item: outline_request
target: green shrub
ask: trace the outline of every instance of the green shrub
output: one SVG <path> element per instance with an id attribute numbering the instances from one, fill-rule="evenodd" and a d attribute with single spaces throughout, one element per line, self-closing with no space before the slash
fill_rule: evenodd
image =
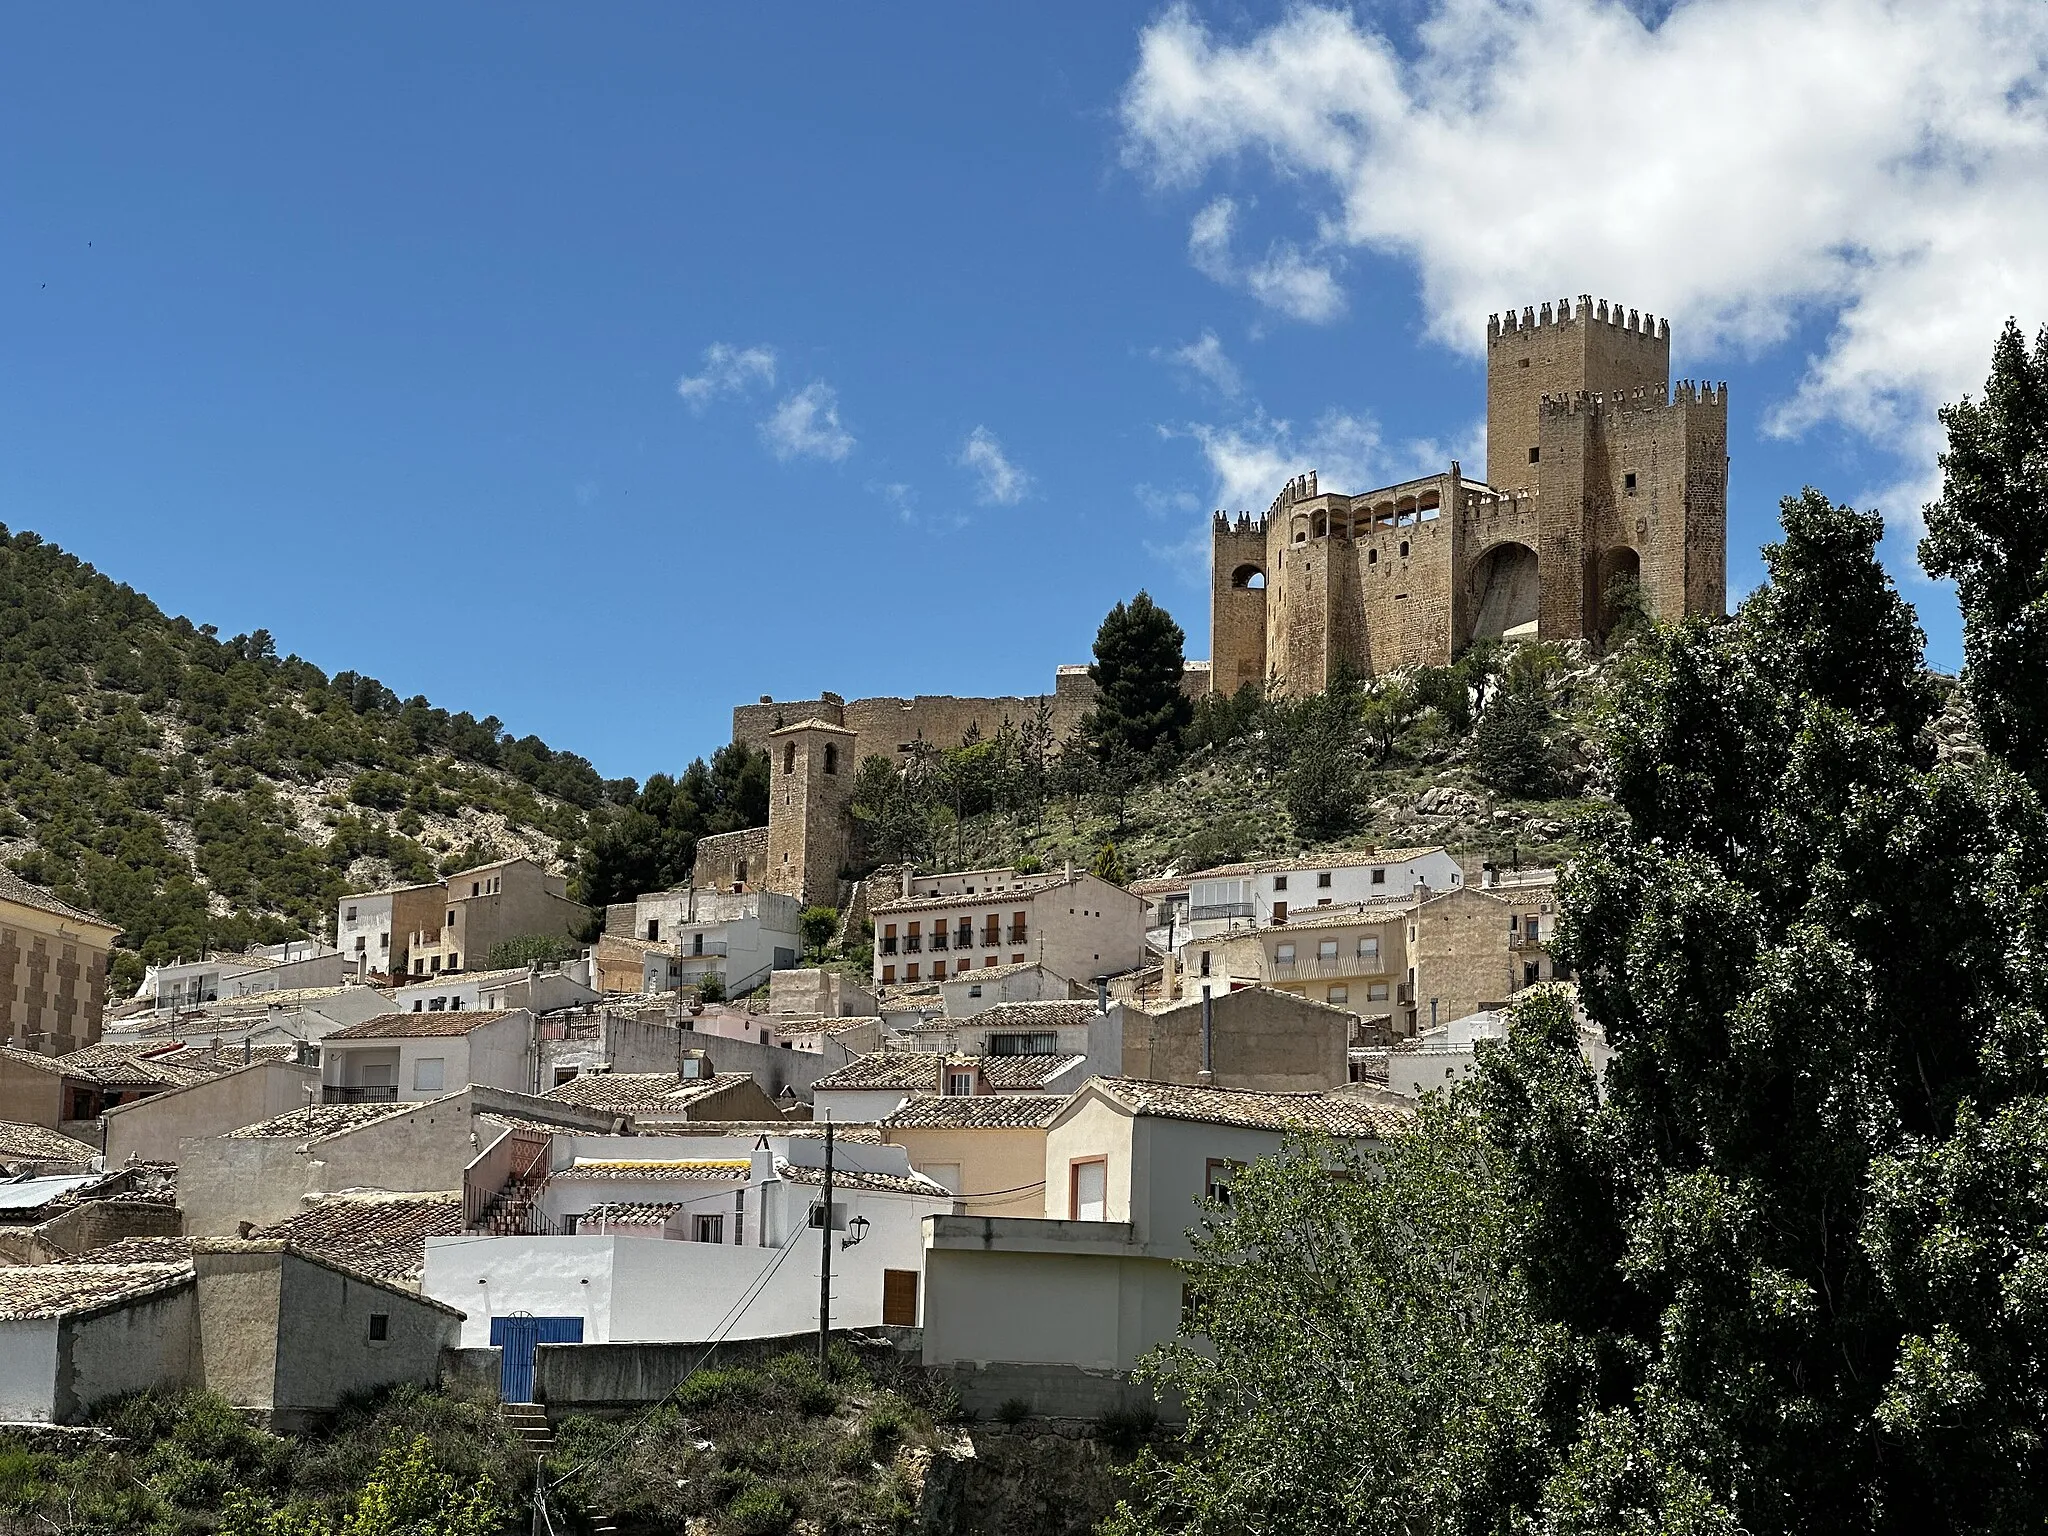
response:
<path id="1" fill-rule="evenodd" d="M 1151 1404 L 1112 1408 L 1099 1415 L 1095 1423 L 1095 1436 L 1120 1454 L 1127 1454 L 1136 1449 L 1158 1426 L 1158 1413 Z"/>
<path id="2" fill-rule="evenodd" d="M 765 1392 L 765 1383 L 760 1372 L 741 1367 L 698 1370 L 688 1377 L 677 1391 L 673 1400 L 679 1410 L 689 1413 L 724 1407 L 748 1407 L 761 1403 Z"/>
<path id="3" fill-rule="evenodd" d="M 797 1512 L 796 1502 L 785 1489 L 772 1484 L 756 1483 L 744 1491 L 727 1506 L 724 1518 L 725 1527 L 736 1536 L 780 1536 L 794 1524 Z"/>
<path id="4" fill-rule="evenodd" d="M 725 996 L 725 988 L 723 979 L 717 972 L 708 972 L 697 982 L 696 989 L 700 1001 L 707 1004 L 721 1002 Z"/>
<path id="5" fill-rule="evenodd" d="M 864 1420 L 863 1431 L 872 1459 L 886 1462 L 903 1439 L 910 1424 L 910 1417 L 904 1402 L 893 1393 L 882 1393 L 869 1409 Z"/>
<path id="6" fill-rule="evenodd" d="M 1014 1397 L 1004 1400 L 998 1407 L 996 1417 L 1003 1424 L 1013 1428 L 1019 1426 L 1032 1416 L 1032 1407 L 1028 1400 L 1020 1397 Z"/>

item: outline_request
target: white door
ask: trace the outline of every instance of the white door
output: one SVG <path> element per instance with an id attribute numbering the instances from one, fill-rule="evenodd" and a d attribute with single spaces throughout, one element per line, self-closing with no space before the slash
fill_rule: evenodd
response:
<path id="1" fill-rule="evenodd" d="M 1106 1221 L 1106 1162 L 1100 1160 L 1075 1164 L 1073 1172 L 1073 1219 L 1083 1221 Z"/>

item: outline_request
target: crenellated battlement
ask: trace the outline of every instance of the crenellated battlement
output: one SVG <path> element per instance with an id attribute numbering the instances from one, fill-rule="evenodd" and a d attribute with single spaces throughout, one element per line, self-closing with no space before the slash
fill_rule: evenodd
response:
<path id="1" fill-rule="evenodd" d="M 1566 300 L 1525 307 L 1518 314 L 1513 310 L 1489 316 L 1487 334 L 1489 347 L 1508 339 L 1525 338 L 1539 330 L 1596 324 L 1639 336 L 1646 340 L 1669 341 L 1669 321 L 1604 300 L 1595 301 L 1590 295 L 1581 295 L 1575 305 Z"/>
<path id="2" fill-rule="evenodd" d="M 1263 537 L 1268 525 L 1268 519 L 1264 516 L 1254 517 L 1246 511 L 1240 511 L 1235 515 L 1234 526 L 1231 515 L 1219 509 L 1214 512 L 1212 517 L 1214 532 L 1218 535 L 1256 536 Z"/>
<path id="3" fill-rule="evenodd" d="M 1675 407 L 1705 406 L 1725 409 L 1728 385 L 1682 379 L 1671 388 L 1669 399 L 1663 386 L 1611 392 L 1575 391 L 1564 394 L 1546 394 L 1541 397 L 1540 410 L 1544 416 L 1570 416 L 1582 414 L 1617 414 L 1627 412 L 1660 410 Z"/>

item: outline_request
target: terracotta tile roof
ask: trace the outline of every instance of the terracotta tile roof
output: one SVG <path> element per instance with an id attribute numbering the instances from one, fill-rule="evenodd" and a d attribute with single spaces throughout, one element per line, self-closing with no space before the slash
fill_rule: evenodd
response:
<path id="1" fill-rule="evenodd" d="M 408 979 L 394 985 L 393 992 L 426 989 L 471 983 L 489 985 L 527 979 L 531 973 L 527 967 L 519 966 L 479 972 L 465 971 L 439 973 L 430 977 Z"/>
<path id="2" fill-rule="evenodd" d="M 1001 1129 L 1040 1128 L 1050 1125 L 1067 1099 L 1063 1095 L 1002 1094 L 962 1095 L 915 1094 L 881 1122 L 884 1128 L 940 1128 Z"/>
<path id="3" fill-rule="evenodd" d="M 1270 937 L 1283 939 L 1289 932 L 1297 930 L 1372 924 L 1402 920 L 1414 912 L 1412 905 L 1384 902 L 1341 906 L 1292 908 L 1284 923 L 1231 935 L 1232 938 L 1251 937 L 1260 941 Z"/>
<path id="4" fill-rule="evenodd" d="M 663 1126 L 659 1134 L 666 1139 L 689 1137 L 751 1139 L 760 1135 L 806 1138 L 823 1138 L 826 1128 L 825 1121 L 798 1120 L 785 1122 L 741 1121 L 684 1122 Z M 883 1139 L 876 1122 L 835 1120 L 831 1122 L 837 1141 L 879 1144 Z"/>
<path id="5" fill-rule="evenodd" d="M 1095 1001 L 1089 1000 L 1016 1001 L 1001 1003 L 954 1023 L 974 1029 L 1041 1031 L 1064 1026 L 1085 1025 L 1097 1016 Z"/>
<path id="6" fill-rule="evenodd" d="M 814 1083 L 814 1090 L 881 1090 L 898 1089 L 933 1092 L 939 1088 L 941 1067 L 978 1068 L 983 1082 L 995 1089 L 1019 1091 L 1042 1088 L 1085 1061 L 1085 1057 L 1074 1055 L 977 1056 L 925 1051 L 891 1051 L 864 1055 Z"/>
<path id="7" fill-rule="evenodd" d="M 1329 1094 L 1278 1094 L 1154 1082 L 1124 1078 L 1095 1079 L 1090 1085 L 1134 1114 L 1279 1131 L 1313 1130 L 1344 1137 L 1383 1137 L 1407 1131 L 1414 1115 L 1391 1106 Z"/>
<path id="8" fill-rule="evenodd" d="M 601 1223 L 607 1226 L 630 1225 L 664 1225 L 677 1214 L 693 1207 L 687 1202 L 664 1203 L 628 1203 L 599 1205 L 585 1212 L 578 1219 L 579 1230 L 583 1230 L 586 1223 Z"/>
<path id="9" fill-rule="evenodd" d="M 158 1062 L 212 1075 L 222 1075 L 246 1065 L 263 1062 L 296 1062 L 300 1047 L 295 1042 L 250 1046 L 246 1062 L 241 1044 L 223 1044 L 219 1045 L 191 1043 L 153 1058 Z"/>
<path id="10" fill-rule="evenodd" d="M 906 1176 L 834 1168 L 834 1187 L 881 1192 L 926 1195 L 949 1200 L 953 1197 L 940 1185 L 921 1174 Z M 805 1167 L 778 1160 L 775 1166 L 777 1175 L 788 1182 L 822 1187 L 823 1173 L 821 1168 Z"/>
<path id="11" fill-rule="evenodd" d="M 376 1016 L 323 1036 L 326 1041 L 395 1038 L 426 1038 L 461 1036 L 504 1017 L 513 1010 L 455 1010 L 439 1012 L 395 1012 Z"/>
<path id="12" fill-rule="evenodd" d="M 700 1182 L 745 1181 L 749 1176 L 751 1165 L 749 1158 L 733 1159 L 693 1159 L 643 1160 L 609 1159 L 578 1160 L 567 1168 L 554 1171 L 550 1178 L 561 1179 L 617 1181 Z"/>
<path id="13" fill-rule="evenodd" d="M 888 902 L 873 905 L 870 910 L 875 913 L 888 913 L 965 905 L 988 906 L 1031 897 L 1079 880 L 1079 872 L 1073 877 L 1057 874 L 1023 878 L 999 889 L 943 895 L 900 897 Z"/>
<path id="14" fill-rule="evenodd" d="M 977 983 L 1000 979 L 1022 972 L 1039 968 L 1040 962 L 1016 962 L 955 973 L 939 983 L 942 987 L 960 982 Z"/>
<path id="15" fill-rule="evenodd" d="M 334 1261 L 378 1279 L 416 1282 L 423 1268 L 426 1238 L 459 1235 L 463 1230 L 462 1196 L 459 1191 L 413 1194 L 362 1191 L 327 1195 L 292 1217 L 251 1231 L 251 1239 L 284 1239 L 312 1256 Z"/>
<path id="16" fill-rule="evenodd" d="M 8 1160 L 76 1163 L 84 1167 L 100 1155 L 99 1150 L 89 1145 L 40 1126 L 10 1121 L 0 1121 L 0 1159 Z"/>
<path id="17" fill-rule="evenodd" d="M 1221 878 L 1241 878 L 1267 873 L 1287 873 L 1299 870 L 1332 870 L 1395 864 L 1446 851 L 1442 844 L 1411 847 L 1352 850 L 1330 850 L 1319 854 L 1267 860 L 1244 861 L 1193 871 L 1184 876 L 1155 878 L 1141 883 L 1149 892 L 1162 893 L 1177 891 L 1194 881 Z"/>
<path id="18" fill-rule="evenodd" d="M 291 1111 L 262 1122 L 225 1132 L 225 1139 L 311 1141 L 353 1130 L 418 1109 L 424 1103 L 440 1101 L 394 1101 L 360 1104 L 317 1104 Z"/>
<path id="19" fill-rule="evenodd" d="M 49 891 L 26 881 L 4 866 L 0 866 L 0 899 L 31 907 L 58 917 L 103 928 L 111 934 L 119 932 L 117 926 L 96 915 L 62 901 Z"/>
<path id="20" fill-rule="evenodd" d="M 71 1263 L 0 1267 L 0 1320 L 46 1319 L 89 1312 L 139 1298 L 189 1282 L 193 1273 L 188 1263 Z"/>
<path id="21" fill-rule="evenodd" d="M 749 1080 L 751 1074 L 739 1072 L 718 1073 L 706 1078 L 680 1079 L 673 1073 L 604 1073 L 587 1073 L 551 1089 L 544 1097 L 573 1105 L 621 1112 L 675 1110 Z"/>
<path id="22" fill-rule="evenodd" d="M 98 1264 L 180 1264 L 190 1261 L 190 1241 L 182 1237 L 130 1237 L 91 1250 L 77 1257 L 79 1262 Z"/>
<path id="23" fill-rule="evenodd" d="M 25 1066 L 94 1083 L 101 1086 L 123 1088 L 161 1088 L 186 1086 L 206 1079 L 207 1074 L 169 1065 L 160 1065 L 138 1054 L 142 1048 L 97 1045 L 58 1058 L 11 1048 L 0 1048 L 0 1056 Z"/>

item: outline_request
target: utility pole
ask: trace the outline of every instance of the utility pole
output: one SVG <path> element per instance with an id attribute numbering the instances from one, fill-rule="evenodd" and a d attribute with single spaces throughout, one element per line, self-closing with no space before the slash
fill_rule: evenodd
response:
<path id="1" fill-rule="evenodd" d="M 829 1377 L 829 1361 L 828 1350 L 830 1326 L 831 1292 L 832 1217 L 834 1128 L 828 1113 L 826 1122 L 821 1221 L 820 1301 L 818 1336 L 818 1365 L 821 1377 Z"/>

